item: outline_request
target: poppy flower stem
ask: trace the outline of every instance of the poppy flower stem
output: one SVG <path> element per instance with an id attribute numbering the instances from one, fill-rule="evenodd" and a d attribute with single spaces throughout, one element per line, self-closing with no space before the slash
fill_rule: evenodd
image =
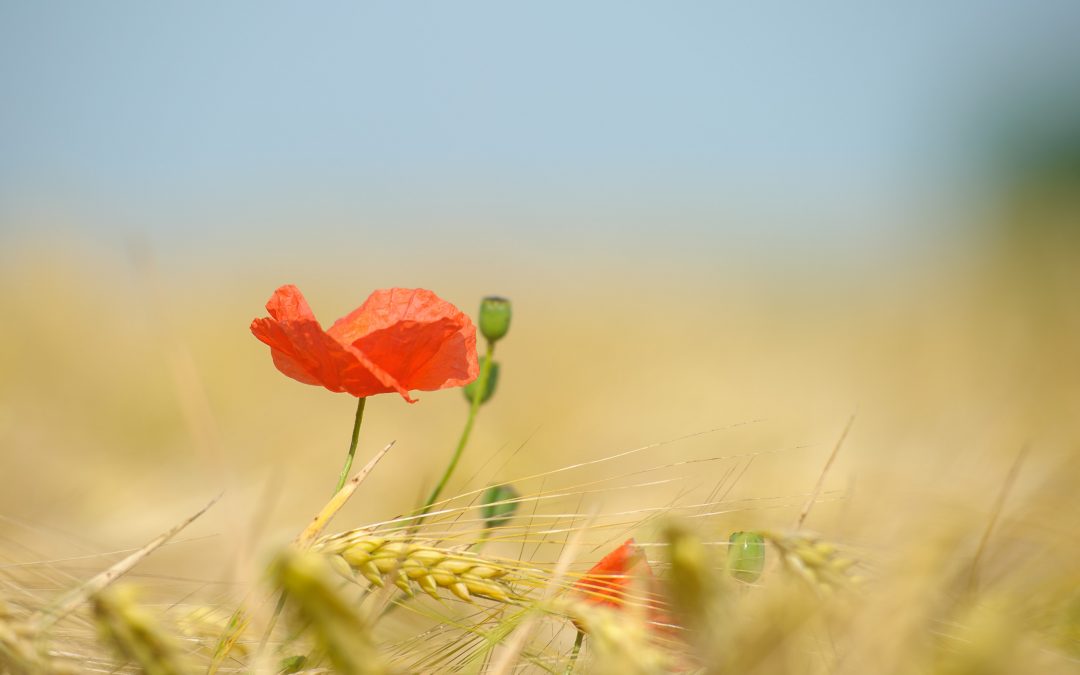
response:
<path id="1" fill-rule="evenodd" d="M 366 397 L 359 397 L 349 451 L 334 492 L 335 495 L 343 488 L 348 478 L 358 445 L 359 433 L 363 418 L 366 401 Z"/>
<path id="2" fill-rule="evenodd" d="M 494 347 L 494 342 L 488 340 L 485 356 L 482 362 L 478 379 L 479 385 L 476 389 L 470 407 L 469 416 L 452 458 L 443 475 L 425 503 L 421 513 L 426 514 L 439 497 L 447 484 L 459 461 L 468 442 L 479 409 L 482 403 L 492 368 Z"/>

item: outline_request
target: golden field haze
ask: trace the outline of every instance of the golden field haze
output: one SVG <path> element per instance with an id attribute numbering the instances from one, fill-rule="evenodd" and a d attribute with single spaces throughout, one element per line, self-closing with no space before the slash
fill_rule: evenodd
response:
<path id="1" fill-rule="evenodd" d="M 14 478 L 0 497 L 8 541 L 34 541 L 43 559 L 133 548 L 224 489 L 226 499 L 155 563 L 182 575 L 221 580 L 229 575 L 231 528 L 263 523 L 257 548 L 289 539 L 326 500 L 346 447 L 354 399 L 282 377 L 247 327 L 278 283 L 297 283 L 325 325 L 352 309 L 376 286 L 413 285 L 431 288 L 472 314 L 484 293 L 504 294 L 514 300 L 514 326 L 497 351 L 503 370 L 496 397 L 484 408 L 451 494 L 482 486 L 477 480 L 514 478 L 720 427 L 733 427 L 661 446 L 641 464 L 763 452 L 744 473 L 729 498 L 780 498 L 806 494 L 850 414 L 856 425 L 825 486 L 838 498 L 816 508 L 810 524 L 822 529 L 840 517 L 860 524 L 848 535 L 886 540 L 913 513 L 976 517 L 987 512 L 1015 454 L 1027 443 L 1033 448 L 1016 490 L 1019 496 L 1077 465 L 1080 411 L 1080 369 L 1076 357 L 1080 317 L 1074 297 L 1078 275 L 1059 251 L 1052 260 L 1063 275 L 1028 274 L 1002 255 L 938 260 L 914 271 L 877 274 L 767 266 L 731 268 L 648 260 L 590 263 L 581 256 L 501 265 L 497 274 L 470 272 L 431 254 L 395 264 L 369 254 L 356 270 L 307 262 L 231 269 L 213 258 L 202 268 L 161 265 L 137 248 L 24 245 L 5 268 L 2 307 L 0 418 L 3 475 Z M 387 519 L 414 508 L 440 472 L 464 421 L 467 406 L 458 390 L 422 393 L 414 406 L 388 394 L 371 400 L 361 438 L 360 459 L 394 439 L 396 446 L 337 522 L 342 527 Z M 788 524 L 799 509 L 791 498 L 783 506 L 742 511 L 732 527 L 774 527 Z M 596 496 L 598 508 L 618 510 L 644 498 L 633 491 Z M 706 466 L 690 488 L 712 487 L 721 477 Z M 1054 507 L 1060 517 L 1078 513 L 1074 497 Z M 10 550 L 13 563 L 35 554 Z M 630 470 L 643 460 L 630 458 L 617 468 Z"/>

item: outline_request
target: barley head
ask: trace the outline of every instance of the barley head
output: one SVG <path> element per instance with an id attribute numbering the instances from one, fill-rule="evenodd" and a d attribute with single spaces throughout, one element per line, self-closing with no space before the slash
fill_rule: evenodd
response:
<path id="1" fill-rule="evenodd" d="M 510 576 L 523 574 L 504 563 L 463 551 L 456 551 L 408 538 L 405 534 L 378 534 L 365 530 L 356 530 L 324 538 L 315 544 L 314 550 L 328 556 L 333 567 L 347 578 L 353 579 L 356 573 L 381 588 L 389 577 L 397 587 L 410 596 L 414 594 L 414 586 L 436 599 L 440 599 L 439 590 L 448 591 L 461 600 L 471 602 L 475 596 L 505 603 L 519 604 L 524 598 L 513 591 L 506 581 Z"/>
<path id="2" fill-rule="evenodd" d="M 134 589 L 129 586 L 114 586 L 97 593 L 92 599 L 94 617 L 102 640 L 112 646 L 119 656 L 135 663 L 148 675 L 179 675 L 190 671 L 179 645 L 170 634 L 164 632 L 155 617 L 143 607 L 137 604 Z"/>

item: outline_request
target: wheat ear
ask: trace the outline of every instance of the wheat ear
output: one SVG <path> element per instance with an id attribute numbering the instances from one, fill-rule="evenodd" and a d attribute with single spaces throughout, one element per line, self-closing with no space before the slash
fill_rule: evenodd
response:
<path id="1" fill-rule="evenodd" d="M 134 590 L 129 586 L 119 586 L 101 591 L 91 598 L 94 618 L 103 640 L 111 645 L 122 658 L 135 662 L 141 670 L 149 675 L 181 675 L 191 671 L 178 643 L 170 634 L 163 631 L 154 617 L 145 609 L 136 603 Z"/>
<path id="2" fill-rule="evenodd" d="M 16 675 L 38 675 L 39 673 L 62 674 L 74 673 L 75 669 L 68 662 L 58 661 L 50 658 L 42 643 L 35 643 L 35 631 L 23 621 L 19 619 L 9 605 L 0 598 L 0 672 Z"/>
<path id="3" fill-rule="evenodd" d="M 563 598 L 544 603 L 538 608 L 548 613 L 572 619 L 579 628 L 588 635 L 593 656 L 588 671 L 602 675 L 639 675 L 671 672 L 675 666 L 675 653 L 664 649 L 665 641 L 657 634 L 656 627 L 642 611 L 632 611 L 636 608 L 615 608 L 576 598 Z"/>
<path id="4" fill-rule="evenodd" d="M 850 571 L 855 561 L 840 555 L 835 545 L 821 540 L 815 536 L 802 533 L 783 534 L 767 531 L 760 531 L 761 536 L 770 542 L 779 552 L 784 566 L 817 588 L 827 590 L 843 587 L 860 580 L 850 575 Z"/>
<path id="5" fill-rule="evenodd" d="M 370 634 L 370 625 L 338 591 L 334 576 L 325 557 L 309 552 L 301 552 L 289 549 L 283 552 L 272 567 L 273 577 L 285 592 L 299 619 L 309 627 L 322 651 L 328 656 L 337 672 L 359 675 L 383 675 L 388 672 Z M 306 663 L 306 658 L 292 659 L 299 664 Z"/>
<path id="6" fill-rule="evenodd" d="M 414 585 L 436 599 L 440 599 L 439 590 L 448 591 L 461 600 L 471 602 L 475 596 L 510 604 L 520 604 L 527 599 L 513 590 L 508 583 L 512 580 L 527 583 L 539 580 L 540 571 L 516 568 L 509 563 L 409 538 L 407 533 L 376 533 L 369 530 L 360 529 L 326 537 L 315 543 L 314 550 L 328 556 L 334 568 L 351 580 L 358 574 L 376 586 L 383 587 L 386 578 L 391 578 L 394 584 L 408 595 L 414 595 Z"/>

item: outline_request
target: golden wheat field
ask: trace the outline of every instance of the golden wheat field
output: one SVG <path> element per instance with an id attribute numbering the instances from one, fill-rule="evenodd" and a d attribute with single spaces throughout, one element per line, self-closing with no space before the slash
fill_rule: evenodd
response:
<path id="1" fill-rule="evenodd" d="M 1068 249 L 1047 245 L 1026 258 L 995 248 L 954 251 L 887 273 L 791 266 L 779 274 L 696 262 L 677 269 L 650 259 L 512 261 L 478 275 L 430 258 L 395 266 L 372 258 L 355 271 L 331 265 L 169 266 L 134 248 L 24 241 L 4 255 L 0 342 L 0 668 L 5 672 L 220 672 L 981 673 L 1076 672 L 1080 658 L 1080 358 L 1080 274 Z M 460 466 L 426 519 L 414 517 L 452 453 L 471 406 L 458 388 L 420 393 L 414 405 L 393 394 L 373 396 L 366 410 L 353 472 L 394 442 L 313 544 L 296 538 L 327 504 L 347 447 L 356 398 L 284 378 L 248 328 L 275 286 L 300 285 L 324 327 L 380 286 L 429 287 L 474 317 L 481 297 L 495 292 L 512 300 L 513 327 L 498 345 L 498 390 L 480 410 Z M 633 566 L 608 572 L 615 596 L 588 591 L 598 561 L 633 537 Z M 763 570 L 739 573 L 729 537 L 736 532 L 759 533 L 765 546 Z M 484 487 L 513 485 L 512 514 L 492 527 L 481 511 Z M 142 548 L 213 501 L 211 508 L 152 552 Z"/>

